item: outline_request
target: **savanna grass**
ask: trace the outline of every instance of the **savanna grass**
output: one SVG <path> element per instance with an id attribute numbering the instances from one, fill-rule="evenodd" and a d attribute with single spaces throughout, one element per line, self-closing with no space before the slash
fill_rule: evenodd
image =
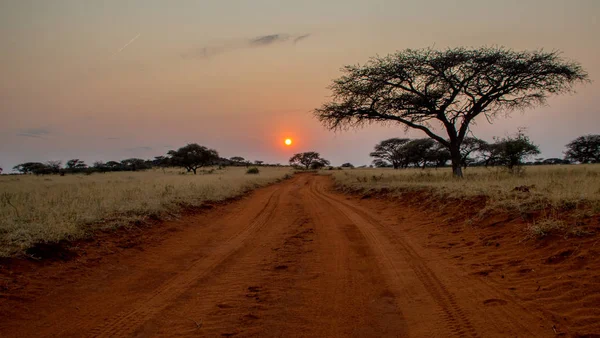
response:
<path id="1" fill-rule="evenodd" d="M 0 256 L 10 256 L 23 251 L 36 243 L 55 242 L 65 239 L 70 240 L 85 237 L 95 230 L 126 225 L 152 217 L 161 218 L 175 216 L 184 206 L 198 206 L 208 201 L 219 201 L 240 195 L 255 188 L 289 177 L 293 170 L 286 167 L 262 167 L 259 174 L 247 175 L 245 167 L 232 167 L 221 170 L 211 169 L 200 171 L 198 175 L 184 174 L 177 170 L 155 170 L 140 172 L 120 172 L 88 175 L 44 176 L 21 175 L 17 176 L 0 175 Z"/>

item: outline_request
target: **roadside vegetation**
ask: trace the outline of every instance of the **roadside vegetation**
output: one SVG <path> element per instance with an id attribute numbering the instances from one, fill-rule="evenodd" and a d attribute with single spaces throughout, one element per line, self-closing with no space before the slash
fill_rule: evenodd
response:
<path id="1" fill-rule="evenodd" d="M 173 168 L 153 169 L 145 171 L 96 173 L 89 175 L 84 174 L 58 175 L 0 175 L 0 257 L 19 253 L 38 243 L 51 243 L 66 239 L 71 240 L 87 236 L 95 230 L 129 225 L 151 219 L 157 219 L 176 216 L 183 208 L 201 206 L 208 201 L 220 201 L 240 195 L 255 188 L 283 179 L 292 173 L 289 167 L 269 167 L 265 166 L 255 173 L 248 176 L 246 167 L 208 167 L 198 170 L 196 175 L 186 173 Z"/>
<path id="2" fill-rule="evenodd" d="M 435 208 L 442 208 L 452 203 L 459 204 L 459 200 L 484 198 L 484 203 L 475 210 L 467 210 L 475 213 L 475 217 L 470 221 L 477 222 L 494 213 L 505 212 L 523 216 L 532 223 L 524 230 L 528 232 L 527 237 L 543 237 L 551 233 L 559 233 L 568 236 L 584 235 L 590 233 L 575 225 L 600 214 L 600 164 L 582 164 L 578 165 L 541 165 L 520 167 L 519 174 L 515 174 L 503 167 L 472 167 L 464 171 L 464 179 L 455 179 L 450 168 L 432 168 L 422 169 L 412 168 L 400 170 L 394 170 L 390 168 L 369 168 L 329 171 L 323 172 L 332 175 L 338 189 L 346 192 L 359 193 L 366 196 L 383 192 L 399 198 L 408 193 L 423 192 L 436 201 Z M 526 215 L 538 215 L 532 220 Z"/>

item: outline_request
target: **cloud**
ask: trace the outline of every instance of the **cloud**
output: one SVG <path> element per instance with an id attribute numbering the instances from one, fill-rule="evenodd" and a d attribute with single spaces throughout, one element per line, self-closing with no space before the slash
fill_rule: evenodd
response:
<path id="1" fill-rule="evenodd" d="M 271 35 L 267 35 L 261 36 L 254 38 L 249 41 L 250 46 L 257 47 L 265 46 L 280 42 L 284 42 L 288 40 L 290 38 L 289 35 L 281 34 L 275 34 Z"/>
<path id="2" fill-rule="evenodd" d="M 185 59 L 206 59 L 221 54 L 249 48 L 264 48 L 270 46 L 287 42 L 291 40 L 295 44 L 309 37 L 310 34 L 297 35 L 283 34 L 270 34 L 250 38 L 216 42 L 215 43 L 200 47 L 191 49 L 180 56 Z"/>
<path id="3" fill-rule="evenodd" d="M 295 44 L 309 37 L 310 37 L 311 34 L 305 34 L 300 36 L 299 36 L 295 38 L 294 37 L 293 43 Z"/>
<path id="4" fill-rule="evenodd" d="M 22 129 L 15 135 L 25 137 L 36 138 L 45 139 L 45 136 L 49 135 L 51 132 L 49 129 L 45 128 L 32 128 L 28 129 Z"/>

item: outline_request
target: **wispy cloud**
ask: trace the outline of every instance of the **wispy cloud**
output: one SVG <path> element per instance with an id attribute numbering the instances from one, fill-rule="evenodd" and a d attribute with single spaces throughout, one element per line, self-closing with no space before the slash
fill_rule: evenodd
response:
<path id="1" fill-rule="evenodd" d="M 138 34 L 134 37 L 128 42 L 123 46 L 111 55 L 113 56 L 119 53 L 129 46 L 131 44 L 137 39 L 140 37 L 141 33 L 139 34 Z"/>
<path id="2" fill-rule="evenodd" d="M 15 135 L 25 137 L 36 138 L 45 139 L 45 136 L 49 135 L 51 132 L 49 129 L 45 128 L 31 128 L 27 129 L 22 129 Z"/>
<path id="3" fill-rule="evenodd" d="M 295 44 L 309 37 L 310 37 L 311 34 L 303 34 L 305 35 L 301 35 L 293 39 L 295 40 L 293 40 L 294 44 Z"/>
<path id="4" fill-rule="evenodd" d="M 197 48 L 194 48 L 182 54 L 181 56 L 186 59 L 204 59 L 228 52 L 249 48 L 262 48 L 283 43 L 290 41 L 295 44 L 309 37 L 310 34 L 295 35 L 287 34 L 270 34 L 249 38 L 217 42 Z"/>

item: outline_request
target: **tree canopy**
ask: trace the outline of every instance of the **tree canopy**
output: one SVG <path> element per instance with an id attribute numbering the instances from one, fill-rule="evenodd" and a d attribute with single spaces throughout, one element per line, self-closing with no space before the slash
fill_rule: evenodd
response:
<path id="1" fill-rule="evenodd" d="M 452 48 L 440 51 L 429 48 L 414 50 L 409 49 L 386 56 L 373 58 L 364 65 L 352 65 L 342 68 L 344 75 L 335 80 L 330 87 L 332 91 L 332 101 L 314 110 L 315 117 L 329 129 L 334 130 L 358 127 L 370 123 L 396 123 L 423 131 L 450 151 L 454 175 L 462 177 L 460 147 L 476 117 L 483 115 L 489 121 L 501 114 L 544 104 L 548 96 L 572 91 L 575 84 L 589 81 L 588 75 L 578 63 L 563 59 L 558 51 L 515 51 L 501 47 L 484 47 L 479 49 Z M 437 130 L 445 131 L 445 135 Z"/>
<path id="2" fill-rule="evenodd" d="M 197 169 L 201 167 L 210 165 L 220 158 L 216 150 L 201 146 L 195 143 L 191 143 L 176 150 L 171 150 L 167 153 L 170 157 L 170 163 L 175 166 L 179 166 L 185 168 L 188 172 L 192 171 L 195 175 L 197 173 Z"/>
<path id="3" fill-rule="evenodd" d="M 382 141 L 374 146 L 374 151 L 369 154 L 369 156 L 388 162 L 396 169 L 403 167 L 403 161 L 404 157 L 402 151 L 404 146 L 412 140 L 406 138 L 391 138 Z"/>
<path id="4" fill-rule="evenodd" d="M 515 168 L 520 166 L 523 164 L 523 160 L 529 157 L 540 154 L 539 148 L 531 142 L 528 136 L 527 137 L 521 129 L 515 136 L 509 136 L 502 138 L 498 138 L 494 144 L 487 144 L 483 150 L 487 153 L 486 165 L 502 165 L 507 167 L 512 172 Z"/>
<path id="5" fill-rule="evenodd" d="M 587 135 L 581 136 L 572 141 L 566 145 L 567 149 L 565 153 L 565 159 L 581 163 L 600 163 L 600 135 L 591 135 Z"/>
<path id="6" fill-rule="evenodd" d="M 310 168 L 318 169 L 331 163 L 327 159 L 321 158 L 319 153 L 315 152 L 305 152 L 303 153 L 298 153 L 293 156 L 289 159 L 289 163 L 292 165 L 304 166 L 306 170 Z"/>

